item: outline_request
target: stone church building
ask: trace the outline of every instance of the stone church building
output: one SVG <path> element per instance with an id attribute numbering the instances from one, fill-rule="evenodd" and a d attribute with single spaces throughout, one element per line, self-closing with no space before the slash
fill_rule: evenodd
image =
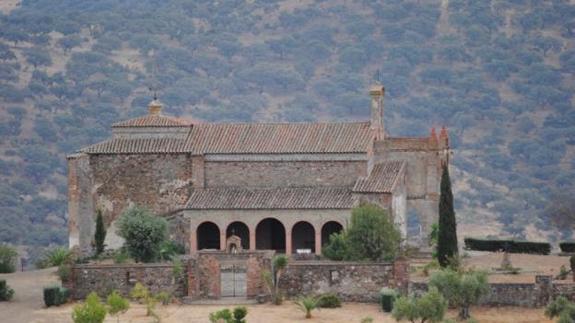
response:
<path id="1" fill-rule="evenodd" d="M 433 128 L 428 137 L 414 138 L 391 137 L 386 133 L 383 121 L 384 107 L 384 87 L 374 85 L 369 92 L 371 99 L 371 116 L 368 122 L 329 123 L 202 123 L 163 115 L 161 104 L 155 100 L 150 103 L 148 115 L 112 124 L 112 138 L 84 148 L 68 157 L 69 175 L 69 247 L 79 246 L 83 250 L 89 250 L 94 236 L 96 210 L 101 210 L 109 227 L 106 244 L 110 247 L 119 247 L 123 241 L 115 234 L 115 222 L 120 214 L 132 205 L 144 206 L 169 219 L 172 238 L 183 244 L 189 252 L 205 249 L 226 249 L 231 236 L 246 250 L 271 249 L 288 254 L 299 252 L 320 253 L 330 234 L 342 230 L 350 221 L 351 209 L 363 201 L 375 203 L 388 210 L 398 228 L 406 236 L 406 213 L 411 212 L 417 214 L 423 235 L 427 235 L 433 222 L 437 220 L 439 190 L 442 163 L 449 163 L 449 144 L 446 130 L 442 129 L 438 136 Z"/>

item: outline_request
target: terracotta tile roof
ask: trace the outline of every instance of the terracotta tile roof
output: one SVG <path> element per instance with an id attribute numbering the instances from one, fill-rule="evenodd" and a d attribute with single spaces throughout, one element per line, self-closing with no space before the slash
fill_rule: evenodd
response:
<path id="1" fill-rule="evenodd" d="M 371 138 L 368 121 L 361 123 L 262 123 L 242 124 L 238 123 L 222 124 L 198 124 L 193 126 L 191 136 L 188 142 L 190 151 L 197 153 L 213 154 L 224 153 L 347 153 L 366 152 L 368 148 Z"/>
<path id="2" fill-rule="evenodd" d="M 185 153 L 186 139 L 170 138 L 141 138 L 135 139 L 115 138 L 86 147 L 79 151 L 90 154 L 118 154 L 122 153 L 127 154 L 158 153 Z"/>
<path id="3" fill-rule="evenodd" d="M 183 119 L 167 116 L 159 115 L 147 115 L 135 118 L 115 123 L 111 126 L 114 128 L 123 127 L 189 127 L 191 124 L 191 122 Z"/>
<path id="4" fill-rule="evenodd" d="M 353 189 L 353 192 L 364 193 L 390 193 L 393 191 L 395 184 L 398 180 L 405 166 L 405 161 L 385 161 L 374 166 L 369 176 L 359 178 L 356 183 Z"/>
<path id="5" fill-rule="evenodd" d="M 353 207 L 353 200 L 350 188 L 315 188 L 278 188 L 262 189 L 228 188 L 218 188 L 198 189 L 193 191 L 185 209 L 348 209 Z"/>

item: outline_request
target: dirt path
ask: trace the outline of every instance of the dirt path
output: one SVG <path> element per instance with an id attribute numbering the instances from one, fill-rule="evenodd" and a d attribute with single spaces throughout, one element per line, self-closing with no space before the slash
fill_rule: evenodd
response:
<path id="1" fill-rule="evenodd" d="M 42 319 L 42 315 L 37 314 L 38 311 L 42 311 L 44 307 L 43 298 L 43 287 L 58 283 L 58 279 L 55 274 L 56 268 L 51 268 L 42 270 L 13 273 L 14 274 L 0 274 L 0 279 L 6 279 L 7 283 L 15 292 L 14 299 L 10 302 L 0 302 L 0 321 L 6 323 L 39 322 L 53 322 L 49 319 Z"/>

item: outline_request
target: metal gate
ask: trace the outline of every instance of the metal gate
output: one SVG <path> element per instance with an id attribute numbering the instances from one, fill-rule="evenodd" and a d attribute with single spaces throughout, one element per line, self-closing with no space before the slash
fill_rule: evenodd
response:
<path id="1" fill-rule="evenodd" d="M 221 287 L 221 297 L 246 297 L 246 269 L 244 266 L 236 265 L 223 265 L 220 267 Z"/>

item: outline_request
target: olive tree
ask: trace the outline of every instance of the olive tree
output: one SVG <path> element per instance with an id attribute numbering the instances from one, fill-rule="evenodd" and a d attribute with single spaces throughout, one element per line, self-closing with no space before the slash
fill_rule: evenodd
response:
<path id="1" fill-rule="evenodd" d="M 138 262 L 151 262 L 156 260 L 159 253 L 161 243 L 165 241 L 167 236 L 167 229 L 168 225 L 166 220 L 153 214 L 150 210 L 141 207 L 135 206 L 121 214 L 118 222 L 119 226 L 118 235 L 125 239 L 125 245 L 130 255 Z"/>
<path id="2" fill-rule="evenodd" d="M 430 278 L 429 286 L 437 289 L 445 298 L 451 306 L 459 308 L 459 317 L 464 320 L 469 319 L 469 307 L 479 301 L 480 297 L 486 294 L 489 290 L 487 279 L 487 273 L 482 271 L 457 272 L 450 269 L 446 269 L 434 273 Z"/>
<path id="3" fill-rule="evenodd" d="M 447 309 L 447 301 L 436 288 L 432 287 L 427 293 L 418 298 L 414 297 L 401 297 L 395 301 L 392 316 L 398 321 L 406 320 L 413 323 L 420 322 L 422 323 L 427 322 L 433 323 L 442 321 Z"/>

